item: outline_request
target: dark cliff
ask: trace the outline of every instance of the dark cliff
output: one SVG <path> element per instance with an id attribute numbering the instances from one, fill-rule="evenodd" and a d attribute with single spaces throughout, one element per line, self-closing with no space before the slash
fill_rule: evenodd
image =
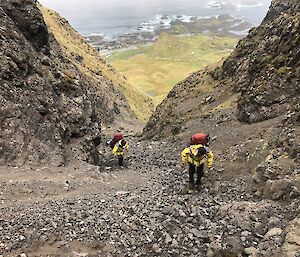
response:
<path id="1" fill-rule="evenodd" d="M 22 33 L 26 38 L 33 46 L 37 51 L 41 51 L 45 53 L 49 54 L 49 36 L 48 32 L 47 27 L 39 11 L 33 3 L 33 1 L 29 1 L 3 0 L 1 2 L 1 6 L 6 15 L 13 21 L 15 25 Z"/>
<path id="2" fill-rule="evenodd" d="M 238 116 L 241 121 L 250 122 L 256 122 L 279 116 L 281 114 L 287 111 L 291 103 L 295 103 L 300 93 L 300 45 L 300 6 L 299 1 L 290 0 L 288 1 L 274 1 L 266 17 L 260 26 L 256 29 L 252 29 L 247 37 L 240 41 L 236 49 L 233 53 L 225 62 L 221 70 L 223 77 L 227 84 L 234 85 L 235 91 L 241 93 L 241 97 L 238 103 Z"/>
<path id="3" fill-rule="evenodd" d="M 51 163 L 55 165 L 64 165 L 74 158 L 87 161 L 95 164 L 99 162 L 99 155 L 96 146 L 101 142 L 101 124 L 114 122 L 117 115 L 123 115 L 129 119 L 135 119 L 123 94 L 115 88 L 111 79 L 102 76 L 99 80 L 95 81 L 79 70 L 64 54 L 60 46 L 55 39 L 49 32 L 35 1 L 31 0 L 22 1 L 18 0 L 3 0 L 0 5 L 0 61 L 1 65 L 0 74 L 0 100 L 1 104 L 0 111 L 1 136 L 0 143 L 0 164 L 6 164 L 10 163 L 19 165 L 28 164 L 39 164 L 43 162 Z"/>

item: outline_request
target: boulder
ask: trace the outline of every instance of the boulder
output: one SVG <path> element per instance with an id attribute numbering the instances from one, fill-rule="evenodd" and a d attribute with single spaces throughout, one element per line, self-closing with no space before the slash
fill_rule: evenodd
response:
<path id="1" fill-rule="evenodd" d="M 283 255 L 285 257 L 292 257 L 299 256 L 300 252 L 300 218 L 298 215 L 298 217 L 291 221 L 286 229 L 286 235 L 284 243 L 282 247 Z"/>

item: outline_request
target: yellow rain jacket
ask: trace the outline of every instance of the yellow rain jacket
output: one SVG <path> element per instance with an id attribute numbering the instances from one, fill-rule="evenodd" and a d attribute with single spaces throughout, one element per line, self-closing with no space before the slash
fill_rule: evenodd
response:
<path id="1" fill-rule="evenodd" d="M 200 144 L 198 145 L 191 145 L 191 146 L 184 149 L 181 154 L 182 160 L 182 161 L 184 164 L 188 163 L 193 164 L 198 167 L 202 164 L 206 162 L 206 158 L 207 160 L 207 166 L 210 168 L 212 166 L 213 162 L 213 153 L 209 148 Z M 200 148 L 203 147 L 205 148 L 207 152 L 205 155 L 201 156 L 197 156 L 198 149 Z"/>
<path id="2" fill-rule="evenodd" d="M 120 140 L 114 147 L 112 151 L 115 156 L 117 157 L 124 154 L 124 150 L 127 149 L 128 149 L 128 146 L 129 148 L 127 141 L 126 144 L 123 148 L 120 144 Z"/>

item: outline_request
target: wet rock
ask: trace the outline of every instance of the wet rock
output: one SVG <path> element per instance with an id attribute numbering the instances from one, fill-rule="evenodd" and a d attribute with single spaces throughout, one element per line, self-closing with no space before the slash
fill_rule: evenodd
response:
<path id="1" fill-rule="evenodd" d="M 1 4 L 1 6 L 6 13 L 14 22 L 18 28 L 30 42 L 34 46 L 36 50 L 44 53 L 49 54 L 49 37 L 47 27 L 37 7 L 33 5 L 28 0 L 23 10 L 21 7 L 20 9 L 16 1 L 13 6 L 12 2 L 4 0 Z"/>

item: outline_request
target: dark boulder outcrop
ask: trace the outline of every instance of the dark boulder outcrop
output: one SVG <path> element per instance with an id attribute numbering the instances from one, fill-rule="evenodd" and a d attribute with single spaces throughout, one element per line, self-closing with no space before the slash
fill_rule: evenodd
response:
<path id="1" fill-rule="evenodd" d="M 15 25 L 22 33 L 26 38 L 34 47 L 37 51 L 41 51 L 45 53 L 49 54 L 49 36 L 47 27 L 39 11 L 36 7 L 36 1 L 28 0 L 21 1 L 17 0 L 1 0 L 1 6 L 3 10 L 9 18 L 13 21 Z"/>
<path id="2" fill-rule="evenodd" d="M 276 117 L 284 113 L 288 110 L 290 104 L 299 100 L 300 90 L 300 21 L 299 17 L 300 11 L 300 6 L 299 1 L 290 0 L 288 1 L 274 1 L 266 17 L 260 26 L 256 29 L 252 29 L 247 37 L 240 41 L 236 49 L 233 53 L 224 63 L 222 68 L 223 78 L 233 84 L 237 92 L 242 93 L 238 103 L 238 117 L 241 121 L 250 122 L 256 122 Z"/>

